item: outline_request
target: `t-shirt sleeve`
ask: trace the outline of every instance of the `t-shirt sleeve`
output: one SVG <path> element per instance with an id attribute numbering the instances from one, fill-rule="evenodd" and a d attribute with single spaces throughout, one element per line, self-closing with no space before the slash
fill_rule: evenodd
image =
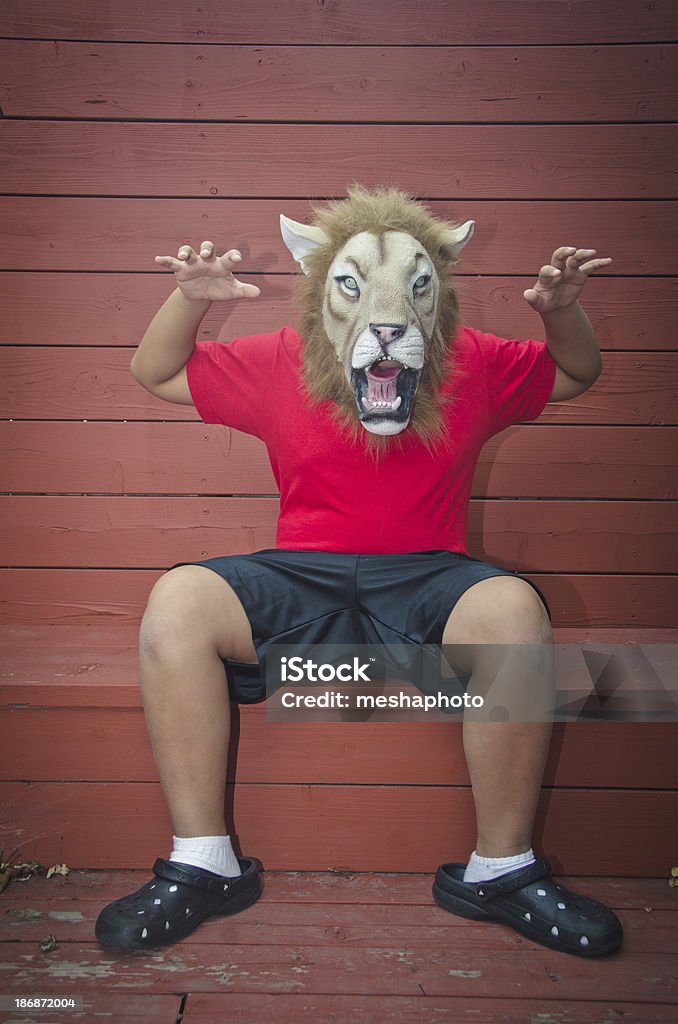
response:
<path id="1" fill-rule="evenodd" d="M 486 367 L 490 436 L 516 423 L 533 420 L 541 414 L 550 397 L 555 379 L 556 365 L 544 341 L 530 340 L 504 339 L 488 333 L 474 332 L 482 351 Z"/>
<path id="2" fill-rule="evenodd" d="M 199 341 L 186 365 L 188 386 L 195 406 L 203 422 L 222 424 L 261 438 L 265 435 L 269 419 L 271 382 L 279 348 L 282 343 L 282 330 L 275 333 L 240 337 L 229 342 Z"/>

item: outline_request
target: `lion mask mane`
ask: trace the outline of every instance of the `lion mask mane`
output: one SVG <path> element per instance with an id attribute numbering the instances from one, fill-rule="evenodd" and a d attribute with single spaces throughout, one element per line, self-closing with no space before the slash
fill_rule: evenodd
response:
<path id="1" fill-rule="evenodd" d="M 456 225 L 435 218 L 427 208 L 403 191 L 384 187 L 369 190 L 358 184 L 348 187 L 348 198 L 313 207 L 314 220 L 309 226 L 280 215 L 283 240 L 303 271 L 299 286 L 301 322 L 303 382 L 312 400 L 334 402 L 334 416 L 350 430 L 355 442 L 361 436 L 378 456 L 409 425 L 429 448 L 444 428 L 439 389 L 446 373 L 450 372 L 449 352 L 460 321 L 458 302 L 450 271 L 474 231 L 474 221 Z"/>

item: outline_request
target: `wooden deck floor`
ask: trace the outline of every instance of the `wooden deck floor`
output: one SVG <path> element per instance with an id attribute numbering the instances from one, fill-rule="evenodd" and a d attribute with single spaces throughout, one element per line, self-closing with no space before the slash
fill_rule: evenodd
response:
<path id="1" fill-rule="evenodd" d="M 624 949 L 608 957 L 589 961 L 543 949 L 501 925 L 479 924 L 449 915 L 431 901 L 429 875 L 264 872 L 264 894 L 258 903 L 234 918 L 210 918 L 187 939 L 163 952 L 119 954 L 103 949 L 93 937 L 94 922 L 101 907 L 144 883 L 150 872 L 71 872 L 69 876 L 33 877 L 24 882 L 14 880 L 0 896 L 0 992 L 21 995 L 82 995 L 83 1010 L 0 1013 L 2 1024 L 69 1024 L 76 1021 L 143 1021 L 153 1024 L 198 1024 L 293 1022 L 320 1024 L 451 1021 L 478 1024 L 566 1024 L 675 1022 L 678 1018 L 678 892 L 661 879 L 562 879 L 566 885 L 601 899 L 617 911 L 625 927 Z M 41 952 L 40 943 L 51 933 L 58 943 L 50 952 Z"/>

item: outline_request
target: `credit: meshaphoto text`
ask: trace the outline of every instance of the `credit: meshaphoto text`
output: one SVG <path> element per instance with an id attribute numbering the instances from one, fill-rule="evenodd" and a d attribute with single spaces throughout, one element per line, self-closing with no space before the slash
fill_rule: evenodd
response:
<path id="1" fill-rule="evenodd" d="M 404 709 L 431 710 L 473 708 L 482 708 L 484 704 L 484 697 L 466 693 L 449 696 L 442 693 L 430 694 L 411 694 L 401 691 L 390 694 L 374 694 L 348 693 L 329 690 L 319 694 L 302 694 L 286 691 L 280 695 L 281 706 L 288 709 L 307 708 L 375 710 L 380 709 Z"/>

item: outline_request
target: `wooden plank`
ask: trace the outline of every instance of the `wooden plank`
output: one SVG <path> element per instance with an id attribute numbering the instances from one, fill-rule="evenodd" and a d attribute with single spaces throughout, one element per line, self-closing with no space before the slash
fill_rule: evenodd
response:
<path id="1" fill-rule="evenodd" d="M 2 376 L 0 386 L 0 400 L 6 418 L 48 420 L 115 419 L 200 420 L 194 407 L 165 402 L 146 391 L 133 377 L 129 369 L 131 351 L 121 348 L 75 348 L 7 346 L 2 349 Z M 678 385 L 678 352 L 653 353 L 612 352 L 605 355 L 603 373 L 591 389 L 573 400 L 547 405 L 539 418 L 542 423 L 568 423 L 646 425 L 678 425 L 678 409 L 675 396 Z"/>
<path id="2" fill-rule="evenodd" d="M 3 317 L 0 321 L 0 344 L 23 345 L 136 345 L 150 321 L 172 290 L 172 278 L 159 274 L 88 273 L 84 279 L 74 272 L 52 272 L 32 273 L 28 271 L 0 273 L 0 303 L 3 307 Z M 634 278 L 592 277 L 587 285 L 584 304 L 603 350 L 676 349 L 675 324 L 678 317 L 678 278 Z M 523 291 L 534 283 L 534 277 L 484 277 L 459 274 L 455 278 L 464 321 L 481 330 L 507 337 L 529 338 L 537 332 L 539 323 L 523 296 Z M 202 323 L 197 336 L 201 340 L 217 339 L 226 341 L 238 336 L 263 333 L 287 324 L 294 326 L 299 318 L 294 296 L 294 275 L 248 275 L 263 291 L 256 303 L 214 303 Z M 77 303 L 78 317 L 72 314 Z"/>
<path id="3" fill-rule="evenodd" d="M 0 569 L 0 621 L 7 623 L 139 624 L 152 585 L 162 574 L 162 570 L 112 569 Z M 650 628 L 675 629 L 675 609 L 678 605 L 678 577 L 669 575 L 581 574 L 567 572 L 555 574 L 530 572 L 524 574 L 544 591 L 554 616 L 554 625 L 563 628 L 595 629 L 603 627 L 624 627 L 633 639 L 636 631 Z M 171 558 L 166 569 L 177 560 Z"/>
<path id="4" fill-rule="evenodd" d="M 427 873 L 311 872 L 289 872 L 266 869 L 262 874 L 264 889 L 258 907 L 275 904 L 302 905 L 310 908 L 341 904 L 350 907 L 384 906 L 431 907 L 431 879 Z M 148 864 L 141 870 L 118 869 L 114 871 L 72 869 L 67 876 L 56 874 L 49 878 L 35 874 L 23 883 L 11 884 L 3 893 L 2 906 L 15 914 L 24 908 L 47 908 L 64 909 L 68 904 L 110 901 L 138 887 L 148 879 Z M 562 884 L 603 902 L 617 912 L 643 912 L 650 929 L 656 912 L 665 921 L 665 911 L 675 911 L 675 895 L 664 877 L 558 877 Z M 470 923 L 460 918 L 454 922 L 459 928 Z"/>
<path id="5" fill-rule="evenodd" d="M 669 551 L 675 544 L 676 510 L 671 502 L 548 501 L 472 500 L 469 509 L 469 542 L 485 561 L 513 567 L 521 571 L 535 570 L 597 572 L 674 572 L 678 568 Z"/>
<path id="6" fill-rule="evenodd" d="M 636 1024 L 675 1023 L 675 1006 L 668 1004 L 646 1004 L 635 1002 L 606 1001 L 604 1011 L 599 1002 L 557 997 L 556 1001 L 496 998 L 451 997 L 403 996 L 382 995 L 372 996 L 350 995 L 248 994 L 231 992 L 228 996 L 229 1021 L 235 1024 L 252 1024 L 256 1021 L 275 1020 L 281 1024 L 310 1021 L 314 1024 L 344 1024 L 357 1019 L 376 1024 L 421 1024 L 435 1012 L 435 1020 L 455 1024 L 466 1021 L 475 1024 L 523 1024 L 527 1021 L 547 1024 L 549 1016 L 559 1024 L 601 1024 L 601 1014 L 615 1014 L 621 1020 L 626 1016 Z M 181 1024 L 223 1024 L 223 996 L 212 993 L 190 993 Z"/>
<path id="7" fill-rule="evenodd" d="M 451 923 L 431 901 L 425 906 L 338 904 L 304 905 L 269 903 L 262 898 L 246 913 L 212 920 L 209 928 L 199 928 L 191 937 L 191 945 L 204 946 L 221 942 L 225 945 L 258 946 L 265 936 L 267 946 L 374 947 L 376 935 L 381 945 L 412 949 L 446 948 L 459 943 L 468 953 L 482 953 L 488 949 L 488 941 L 498 954 L 516 950 L 517 938 L 509 929 L 494 929 L 490 938 L 487 924 L 462 919 Z M 99 907 L 93 900 L 78 902 L 78 909 L 64 910 L 62 900 L 45 894 L 38 906 L 12 907 L 0 903 L 0 933 L 10 942 L 39 943 L 48 931 L 55 929 L 58 943 L 91 943 Z M 624 955 L 629 958 L 642 954 L 664 954 L 678 948 L 678 915 L 674 911 L 621 911 L 620 915 L 625 934 Z"/>
<path id="8" fill-rule="evenodd" d="M 387 10 L 381 0 L 348 0 L 339 7 L 290 0 L 283 9 L 273 0 L 256 0 L 236 12 L 227 0 L 206 0 L 186 18 L 185 6 L 178 0 L 146 0 L 142 9 L 132 0 L 120 0 L 114 10 L 82 0 L 70 0 L 67 8 L 56 7 L 48 0 L 32 0 L 29 8 L 19 0 L 6 0 L 3 34 L 14 37 L 124 41 L 295 44 L 308 43 L 330 45 L 364 44 L 391 45 L 487 44 L 522 43 L 601 43 L 675 40 L 678 32 L 676 10 L 672 0 L 614 0 L 614 17 L 610 17 L 610 0 L 528 0 L 510 11 L 504 0 L 456 0 L 452 8 L 447 0 L 427 0 L 425 17 L 413 18 L 410 0 L 390 0 Z"/>
<path id="9" fill-rule="evenodd" d="M 226 486 L 234 494 L 278 494 L 265 447 L 258 438 L 212 424 L 144 422 L 122 423 L 100 422 L 0 421 L 0 491 L 36 493 L 214 494 L 215 488 Z M 579 426 L 543 426 L 537 423 L 508 429 L 490 440 L 480 454 L 472 491 L 474 497 L 528 497 L 670 499 L 676 497 L 678 428 Z"/>
<path id="10" fill-rule="evenodd" d="M 244 855 L 258 857 L 265 868 L 278 870 L 433 871 L 440 861 L 465 861 L 475 841 L 473 800 L 469 787 L 242 784 L 227 787 L 228 826 Z M 99 782 L 2 782 L 0 792 L 5 847 L 19 847 L 24 858 L 96 869 L 149 867 L 171 842 L 171 822 L 159 784 Z M 562 789 L 543 789 L 536 821 L 534 847 L 548 856 L 555 873 L 668 877 L 678 838 L 678 791 Z"/>
<path id="11" fill-rule="evenodd" d="M 163 573 L 158 570 L 43 570 L 0 570 L 0 622 L 19 623 L 94 624 L 111 623 L 138 627 L 152 586 Z"/>
<path id="12" fill-rule="evenodd" d="M 238 275 L 247 281 L 249 273 L 288 273 L 296 267 L 279 234 L 279 213 L 303 222 L 310 218 L 309 202 L 299 199 L 230 199 L 236 182 L 231 179 L 224 198 L 177 199 L 38 197 L 0 197 L 0 218 L 4 226 L 5 244 L 0 254 L 0 270 L 115 272 L 155 272 L 154 254 L 175 253 L 181 244 L 212 238 L 221 253 L 235 246 L 243 253 L 243 269 Z M 512 274 L 533 276 L 558 245 L 573 240 L 614 257 L 614 275 L 678 275 L 678 235 L 665 227 L 677 218 L 677 202 L 614 202 L 606 195 L 604 204 L 591 198 L 591 192 L 575 203 L 535 200 L 532 192 L 528 206 L 523 202 L 481 199 L 427 200 L 427 204 L 436 216 L 457 221 L 471 218 L 478 222 L 472 243 L 465 251 L 459 269 L 466 274 Z M 170 272 L 160 273 L 168 296 L 175 282 Z M 421 197 L 436 195 L 432 183 L 418 192 Z M 445 167 L 445 193 L 450 193 L 450 174 Z M 540 320 L 532 315 L 533 331 L 539 330 Z M 499 334 L 502 318 L 498 318 L 493 330 Z M 196 153 L 191 151 L 191 164 L 197 168 Z M 284 324 L 274 321 L 267 327 L 275 329 Z M 345 195 L 345 180 L 336 194 Z M 329 187 L 326 183 L 320 191 L 326 197 Z M 33 153 L 30 158 L 35 166 L 39 158 Z M 529 231 L 524 230 L 527 216 L 530 223 Z M 455 196 L 462 191 L 454 184 Z M 380 183 L 392 183 L 390 176 Z M 248 310 L 257 304 L 247 302 Z M 405 186 L 414 190 L 413 181 Z"/>
<path id="13" fill-rule="evenodd" d="M 138 622 L 106 622 L 105 616 L 99 615 L 94 621 L 79 625 L 3 624 L 1 637 L 3 656 L 0 672 L 3 704 L 8 707 L 27 708 L 140 708 L 141 700 L 137 678 Z M 557 644 L 674 644 L 678 639 L 678 629 L 616 628 L 564 628 L 554 626 L 554 639 Z M 240 708 L 240 714 L 258 720 L 257 716 L 266 718 L 265 704 Z"/>
<path id="14" fill-rule="evenodd" d="M 274 548 L 278 498 L 207 498 L 197 504 L 195 499 L 169 496 L 153 498 L 35 497 L 5 497 L 0 500 L 0 563 L 13 566 L 104 567 L 125 566 L 139 568 L 163 567 L 169 558 L 169 563 L 211 557 L 217 553 Z M 23 523 L 16 522 L 17 513 L 23 517 Z"/>
<path id="15" fill-rule="evenodd" d="M 569 122 L 596 121 L 654 122 L 675 120 L 674 96 L 678 90 L 678 48 L 674 45 L 545 47 L 509 45 L 501 47 L 402 47 L 394 60 L 393 50 L 383 46 L 346 46 L 333 50 L 329 61 L 327 47 L 185 45 L 182 49 L 183 74 L 176 75 L 174 46 L 153 44 L 121 45 L 0 39 L 0 57 L 8 84 L 0 87 L 0 105 L 6 118 L 160 119 L 173 120 L 344 122 L 349 108 L 351 122 Z M 228 67 L 228 81 L 223 80 L 223 67 Z M 605 88 L 613 80 L 616 89 Z"/>
<path id="16" fill-rule="evenodd" d="M 356 178 L 366 185 L 391 184 L 441 199 L 451 193 L 469 198 L 541 199 L 674 199 L 673 158 L 678 147 L 678 124 L 483 125 L 359 125 L 171 123 L 22 120 L 4 119 L 0 124 L 0 189 L 7 193 L 112 196 L 126 194 L 151 197 L 271 196 L 270 154 L 276 152 L 275 190 L 285 196 L 342 195 L 348 181 Z M 403 161 L 402 152 L 427 153 L 425 161 Z M 634 251 L 643 254 L 635 238 Z"/>
<path id="17" fill-rule="evenodd" d="M 214 493 L 214 485 L 222 486 L 226 480 L 235 493 L 276 495 L 278 491 L 263 442 L 254 436 L 212 425 L 188 423 L 63 423 L 0 422 L 0 457 L 6 455 L 0 474 L 0 490 L 16 492 L 58 491 L 70 492 L 191 494 Z"/>
<path id="18" fill-rule="evenodd" d="M 388 722 L 388 729 L 375 722 L 297 723 L 273 723 L 249 707 L 240 709 L 233 723 L 233 737 L 228 778 L 241 783 L 278 783 L 470 785 L 461 739 L 461 722 Z M 4 781 L 105 781 L 156 782 L 158 778 L 142 711 L 89 708 L 20 708 L 0 707 L 0 727 L 5 738 L 0 777 Z M 678 760 L 675 750 L 675 724 L 667 723 L 581 722 L 555 724 L 549 759 L 544 776 L 544 786 L 618 787 L 664 789 L 675 784 Z M 124 660 L 129 682 L 136 680 L 136 669 L 128 655 Z M 109 686 L 115 673 L 108 673 L 101 685 Z M 83 703 L 87 703 L 87 689 L 83 687 Z"/>
<path id="19" fill-rule="evenodd" d="M 46 977 L 54 994 L 73 992 L 74 981 L 91 976 L 124 995 L 132 988 L 139 993 L 172 991 L 221 993 L 222 1005 L 229 1006 L 231 993 L 302 993 L 307 997 L 337 992 L 380 996 L 408 995 L 422 1000 L 422 1013 L 428 1013 L 442 995 L 462 997 L 463 1003 L 472 998 L 476 1006 L 489 995 L 507 1000 L 509 1010 L 513 998 L 540 1000 L 540 1005 L 559 1010 L 564 999 L 575 990 L 580 1000 L 598 1001 L 600 1012 L 607 1013 L 607 1003 L 634 1002 L 670 1004 L 677 988 L 671 955 L 640 954 L 627 958 L 622 953 L 605 960 L 604 969 L 597 959 L 583 960 L 529 944 L 513 933 L 514 948 L 498 956 L 491 934 L 506 926 L 486 925 L 488 936 L 483 952 L 466 952 L 450 926 L 450 948 L 392 948 L 386 940 L 377 936 L 371 949 L 347 946 L 322 947 L 295 945 L 285 948 L 262 943 L 258 946 L 199 944 L 185 940 L 177 950 L 145 955 L 117 954 L 94 943 L 68 945 L 46 958 L 38 952 L 28 954 L 20 943 L 8 944 L 6 970 L 11 979 L 8 992 L 21 993 L 20 980 L 29 974 L 36 990 Z M 200 927 L 212 929 L 212 919 Z"/>
<path id="20" fill-rule="evenodd" d="M 275 547 L 278 498 L 122 496 L 24 496 L 5 496 L 0 499 L 0 563 L 6 567 L 103 568 L 157 568 L 190 561 Z M 563 572 L 676 573 L 678 552 L 672 541 L 675 530 L 675 503 L 667 502 L 472 499 L 469 507 L 468 534 L 470 550 L 485 561 L 520 571 Z"/>

